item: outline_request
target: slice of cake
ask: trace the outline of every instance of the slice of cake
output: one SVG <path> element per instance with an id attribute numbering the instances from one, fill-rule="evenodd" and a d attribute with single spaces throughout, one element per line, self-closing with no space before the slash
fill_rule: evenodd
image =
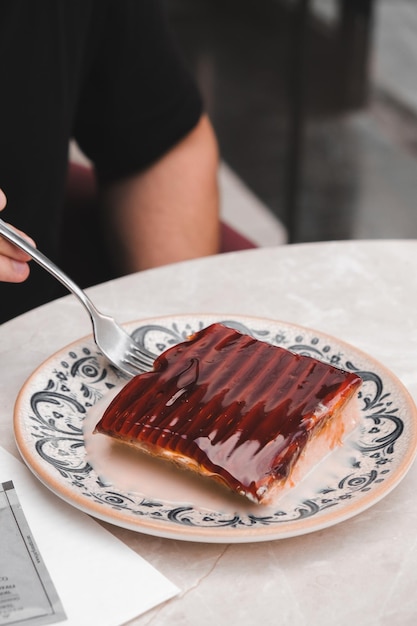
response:
<path id="1" fill-rule="evenodd" d="M 355 400 L 362 379 L 354 373 L 347 372 L 307 356 L 295 354 L 216 323 L 192 335 L 190 339 L 167 350 L 156 359 L 153 371 L 139 375 L 128 382 L 108 407 L 95 429 L 95 433 L 102 433 L 221 482 L 234 491 L 259 503 L 270 503 L 287 487 L 295 484 L 334 447 L 342 442 L 343 436 L 355 426 L 359 413 Z"/>

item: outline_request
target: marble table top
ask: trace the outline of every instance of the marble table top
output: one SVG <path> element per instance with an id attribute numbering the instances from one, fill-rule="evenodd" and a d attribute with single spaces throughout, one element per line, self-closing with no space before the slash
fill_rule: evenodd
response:
<path id="1" fill-rule="evenodd" d="M 194 543 L 138 533 L 100 522 L 114 534 L 173 581 L 181 589 L 180 595 L 131 622 L 136 625 L 158 624 L 158 626 L 232 624 L 251 626 L 255 623 L 300 626 L 308 624 L 368 626 L 417 623 L 417 603 L 415 592 L 417 581 L 417 467 L 415 463 L 396 489 L 370 508 L 347 521 L 313 533 L 285 539 L 252 543 Z M 398 377 L 416 401 L 417 397 L 417 240 L 315 243 L 259 249 L 196 260 L 128 276 L 87 290 L 98 307 L 122 322 L 171 314 L 208 313 L 249 315 L 295 323 L 333 335 L 374 357 Z M 70 295 L 0 326 L 0 440 L 3 447 L 18 457 L 13 435 L 12 418 L 15 399 L 28 376 L 52 353 L 92 331 L 84 308 Z"/>

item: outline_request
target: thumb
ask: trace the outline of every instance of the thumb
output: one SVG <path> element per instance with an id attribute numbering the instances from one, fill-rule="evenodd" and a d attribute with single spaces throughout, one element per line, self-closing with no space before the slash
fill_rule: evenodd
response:
<path id="1" fill-rule="evenodd" d="M 3 210 L 6 205 L 7 202 L 6 197 L 3 191 L 0 188 L 0 210 Z"/>

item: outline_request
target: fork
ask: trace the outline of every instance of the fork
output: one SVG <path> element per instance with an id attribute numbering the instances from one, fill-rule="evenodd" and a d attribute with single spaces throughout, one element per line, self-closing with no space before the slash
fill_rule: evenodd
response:
<path id="1" fill-rule="evenodd" d="M 152 369 L 154 359 L 151 354 L 144 351 L 135 341 L 113 318 L 101 313 L 82 289 L 47 257 L 10 227 L 7 223 L 0 219 L 0 235 L 30 255 L 42 268 L 46 270 L 59 281 L 78 298 L 88 312 L 92 322 L 94 339 L 97 346 L 103 354 L 113 365 L 127 376 L 132 377 L 138 374 Z"/>

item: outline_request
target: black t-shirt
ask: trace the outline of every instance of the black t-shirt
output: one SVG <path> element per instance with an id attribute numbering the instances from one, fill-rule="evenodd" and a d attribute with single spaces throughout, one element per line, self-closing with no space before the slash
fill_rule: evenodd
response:
<path id="1" fill-rule="evenodd" d="M 94 163 L 98 179 L 105 184 L 141 170 L 163 154 L 195 126 L 201 114 L 200 96 L 172 39 L 158 0 L 16 0 L 0 0 L 0 186 L 8 196 L 8 204 L 1 217 L 26 232 L 35 239 L 40 250 L 59 263 L 59 235 L 64 197 L 69 139 L 75 138 L 82 149 Z M 43 270 L 32 263 L 31 276 L 25 284 L 0 284 L 0 322 L 67 292 Z"/>

